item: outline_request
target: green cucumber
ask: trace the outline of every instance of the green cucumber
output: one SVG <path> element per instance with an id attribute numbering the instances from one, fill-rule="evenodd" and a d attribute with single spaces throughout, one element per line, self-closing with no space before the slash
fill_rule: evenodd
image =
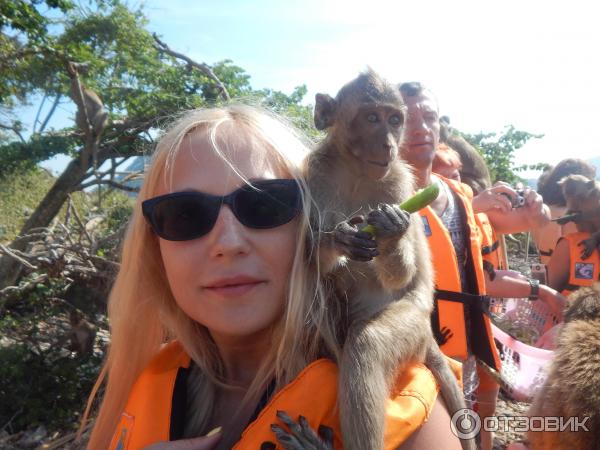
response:
<path id="1" fill-rule="evenodd" d="M 412 213 L 419 211 L 435 200 L 439 194 L 439 187 L 437 183 L 433 183 L 416 193 L 416 194 L 399 205 L 400 209 Z M 359 230 L 368 233 L 374 236 L 376 235 L 376 228 L 371 225 L 367 225 Z"/>

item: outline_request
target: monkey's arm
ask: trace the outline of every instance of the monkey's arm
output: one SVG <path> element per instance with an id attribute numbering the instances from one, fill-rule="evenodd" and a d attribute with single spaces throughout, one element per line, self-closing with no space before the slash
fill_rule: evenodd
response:
<path id="1" fill-rule="evenodd" d="M 359 231 L 356 224 L 365 222 L 362 216 L 356 216 L 349 220 L 341 222 L 336 225 L 326 225 L 322 226 L 318 233 L 318 242 L 315 254 L 318 259 L 320 271 L 323 274 L 329 273 L 339 265 L 342 257 L 346 257 L 352 260 L 359 261 L 369 261 L 379 254 L 377 250 L 377 244 L 368 233 Z"/>
<path id="2" fill-rule="evenodd" d="M 301 415 L 296 423 L 285 411 L 278 411 L 277 416 L 287 427 L 289 431 L 276 424 L 270 425 L 277 439 L 285 450 L 333 450 L 334 435 L 331 428 L 324 426 L 320 426 L 317 434 L 311 427 L 306 419 Z"/>
<path id="3" fill-rule="evenodd" d="M 374 261 L 375 268 L 379 280 L 385 288 L 392 291 L 404 288 L 408 282 L 414 278 L 418 268 L 424 266 L 418 262 L 418 250 L 414 245 L 418 241 L 417 228 L 421 224 L 415 223 L 409 228 L 411 221 L 415 222 L 421 220 L 417 217 L 413 218 L 405 211 L 394 205 L 383 204 L 378 208 L 370 212 L 367 219 L 368 223 L 376 228 L 376 239 L 379 255 Z"/>
<path id="4" fill-rule="evenodd" d="M 584 260 L 590 257 L 594 250 L 600 251 L 600 230 L 593 233 L 589 238 L 582 241 L 577 244 L 583 247 L 581 253 L 581 258 Z"/>

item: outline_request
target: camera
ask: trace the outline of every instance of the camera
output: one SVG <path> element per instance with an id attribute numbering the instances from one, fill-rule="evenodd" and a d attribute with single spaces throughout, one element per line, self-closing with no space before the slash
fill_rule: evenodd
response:
<path id="1" fill-rule="evenodd" d="M 500 193 L 510 200 L 512 207 L 512 208 L 516 208 L 523 207 L 525 204 L 524 191 L 522 190 L 516 190 L 517 196 L 516 198 L 515 198 L 504 192 Z"/>
<path id="2" fill-rule="evenodd" d="M 547 269 L 545 264 L 537 263 L 530 265 L 531 278 L 536 279 L 542 284 L 547 284 Z"/>
<path id="3" fill-rule="evenodd" d="M 524 190 L 522 189 L 520 190 L 516 190 L 517 196 L 517 198 L 513 200 L 513 207 L 516 208 L 521 207 L 525 205 Z"/>

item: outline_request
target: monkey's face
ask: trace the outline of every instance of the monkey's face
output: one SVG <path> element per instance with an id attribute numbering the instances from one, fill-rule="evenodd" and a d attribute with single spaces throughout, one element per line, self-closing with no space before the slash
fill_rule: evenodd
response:
<path id="1" fill-rule="evenodd" d="M 398 154 L 404 120 L 404 114 L 399 105 L 392 105 L 370 104 L 366 103 L 361 105 L 356 111 L 351 120 L 347 129 L 348 136 L 347 149 L 360 162 L 363 173 L 371 179 L 377 180 L 386 176 Z"/>
<path id="2" fill-rule="evenodd" d="M 567 208 L 568 213 L 589 212 L 597 210 L 600 206 L 600 184 L 581 175 L 572 175 L 565 178 L 559 182 L 562 188 L 563 194 L 566 200 Z M 576 223 L 578 231 L 592 232 L 600 230 L 600 219 Z"/>
<path id="3" fill-rule="evenodd" d="M 407 96 L 404 100 L 407 107 L 407 119 L 404 132 L 404 136 L 400 151 L 402 158 L 414 167 L 419 169 L 430 168 L 439 142 L 440 130 L 440 126 L 437 103 L 434 98 L 425 91 L 417 96 Z"/>

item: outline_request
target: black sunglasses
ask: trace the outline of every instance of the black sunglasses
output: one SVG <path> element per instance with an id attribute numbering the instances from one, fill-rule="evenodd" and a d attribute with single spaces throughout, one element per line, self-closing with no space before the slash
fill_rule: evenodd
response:
<path id="1" fill-rule="evenodd" d="M 300 212 L 302 203 L 300 188 L 297 182 L 291 179 L 254 180 L 251 186 L 246 184 L 228 195 L 219 196 L 198 192 L 177 192 L 152 198 L 142 202 L 142 209 L 144 216 L 156 234 L 164 239 L 174 241 L 183 241 L 195 239 L 209 233 L 216 222 L 222 204 L 228 205 L 239 222 L 248 228 L 263 229 L 278 227 L 291 221 Z"/>

